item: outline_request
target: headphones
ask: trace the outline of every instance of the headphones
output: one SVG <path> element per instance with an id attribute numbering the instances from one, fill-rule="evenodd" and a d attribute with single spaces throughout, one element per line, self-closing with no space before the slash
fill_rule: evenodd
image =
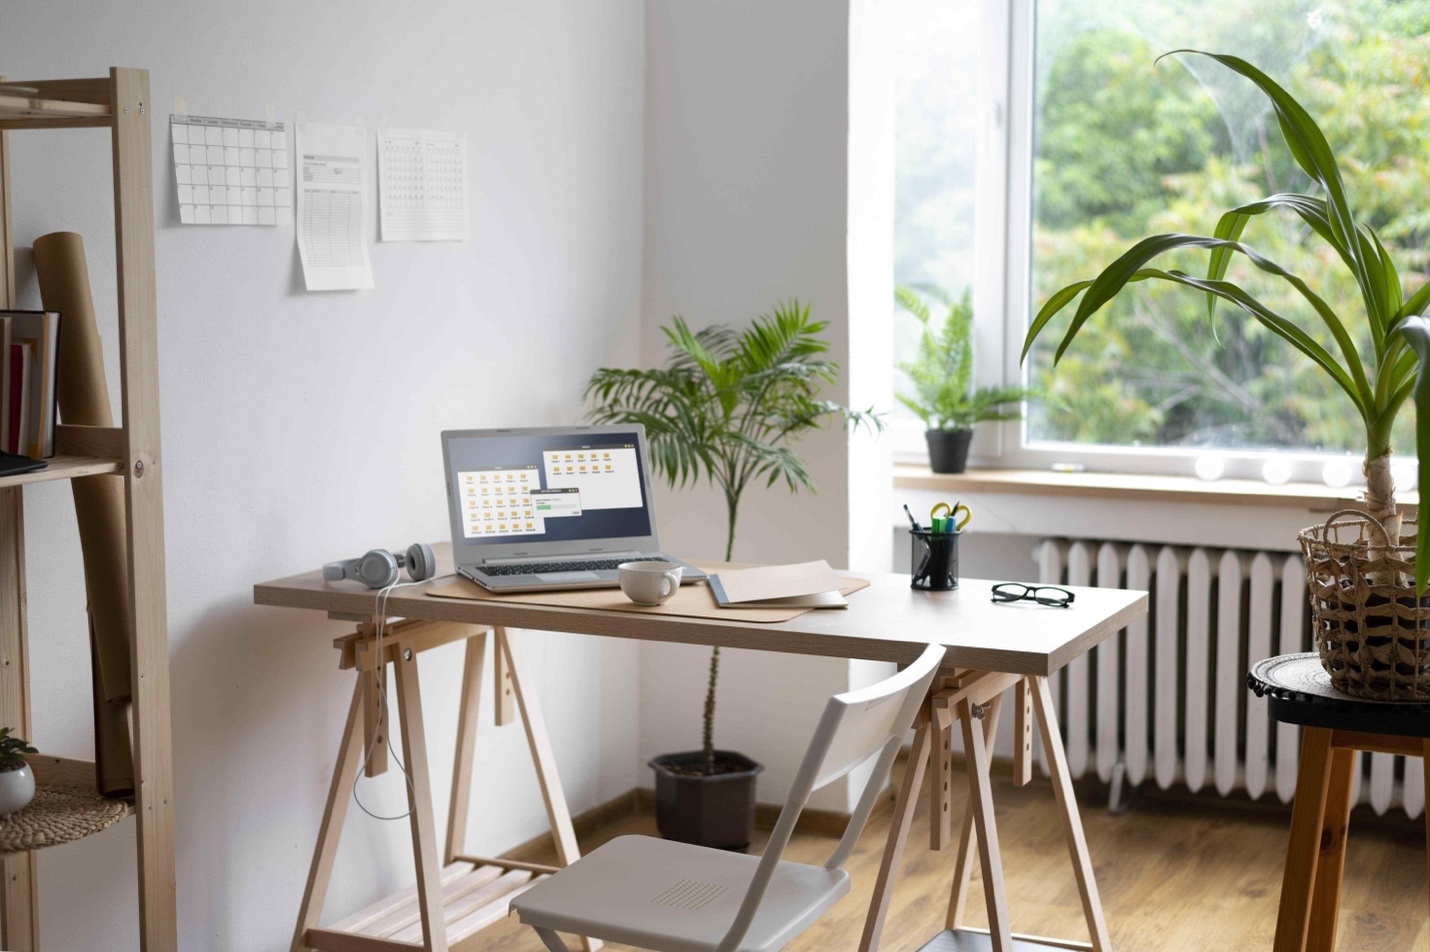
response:
<path id="1" fill-rule="evenodd" d="M 353 579 L 363 582 L 369 589 L 381 589 L 398 583 L 400 570 L 405 568 L 412 581 L 417 582 L 432 578 L 436 573 L 436 562 L 434 552 L 428 543 L 414 543 L 402 554 L 396 554 L 384 549 L 373 549 L 360 558 L 327 563 L 323 567 L 323 576 L 326 581 L 340 581 L 346 579 Z"/>

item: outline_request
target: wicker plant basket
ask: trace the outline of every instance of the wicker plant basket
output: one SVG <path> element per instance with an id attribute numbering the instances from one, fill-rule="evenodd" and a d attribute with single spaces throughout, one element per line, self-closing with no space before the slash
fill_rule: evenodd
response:
<path id="1" fill-rule="evenodd" d="M 1430 594 L 1417 598 L 1415 590 L 1415 538 L 1402 536 L 1397 546 L 1373 546 L 1372 526 L 1380 530 L 1378 538 L 1385 539 L 1384 530 L 1376 519 L 1359 510 L 1342 510 L 1331 515 L 1323 525 L 1307 528 L 1299 534 L 1305 565 L 1316 649 L 1334 687 L 1354 696 L 1387 701 L 1430 701 Z"/>

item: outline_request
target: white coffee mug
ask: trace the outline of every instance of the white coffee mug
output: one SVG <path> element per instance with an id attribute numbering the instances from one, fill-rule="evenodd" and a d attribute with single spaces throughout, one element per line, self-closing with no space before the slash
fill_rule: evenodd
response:
<path id="1" fill-rule="evenodd" d="M 671 598 L 679 590 L 683 567 L 676 563 L 665 561 L 636 561 L 624 563 L 618 566 L 620 588 L 631 601 L 643 605 L 659 605 Z"/>

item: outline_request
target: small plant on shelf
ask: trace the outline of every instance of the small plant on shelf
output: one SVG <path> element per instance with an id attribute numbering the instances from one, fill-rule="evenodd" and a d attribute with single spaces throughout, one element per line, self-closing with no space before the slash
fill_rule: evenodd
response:
<path id="1" fill-rule="evenodd" d="M 35 791 L 34 777 L 24 755 L 39 752 L 25 740 L 13 735 L 11 727 L 0 727 L 0 819 L 6 819 L 13 813 L 25 807 L 33 798 Z"/>
<path id="2" fill-rule="evenodd" d="M 1019 386 L 973 387 L 972 305 L 970 292 L 966 289 L 958 299 L 952 299 L 938 287 L 929 285 L 899 286 L 895 292 L 896 303 L 919 322 L 921 329 L 917 359 L 897 365 L 912 385 L 912 393 L 900 392 L 896 398 L 925 424 L 931 467 L 935 472 L 959 473 L 964 470 L 976 422 L 1014 420 L 1021 417 L 1021 403 L 1029 393 Z M 941 323 L 935 321 L 930 301 L 948 308 Z"/>
<path id="3" fill-rule="evenodd" d="M 27 766 L 27 762 L 24 757 L 25 754 L 35 754 L 39 752 L 25 740 L 12 735 L 12 729 L 4 726 L 0 731 L 0 772 L 17 771 Z"/>

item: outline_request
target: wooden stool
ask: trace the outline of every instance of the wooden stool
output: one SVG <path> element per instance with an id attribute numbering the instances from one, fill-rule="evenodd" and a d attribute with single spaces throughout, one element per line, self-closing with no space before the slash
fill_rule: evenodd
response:
<path id="1" fill-rule="evenodd" d="M 468 855 L 465 848 L 477 723 L 488 634 L 494 638 L 496 725 L 512 723 L 519 707 L 561 866 L 580 857 L 541 711 L 529 680 L 519 643 L 501 628 L 434 621 L 411 620 L 386 623 L 378 656 L 375 618 L 359 625 L 357 632 L 335 639 L 341 669 L 355 671 L 356 683 L 291 947 L 292 952 L 448 952 L 508 913 L 511 898 L 560 867 Z M 378 682 L 387 664 L 393 665 L 396 707 L 407 759 L 409 820 L 416 868 L 416 886 L 383 899 L 329 926 L 319 924 L 343 825 L 360 768 L 371 778 L 388 769 L 387 716 Z M 456 641 L 466 642 L 448 826 L 444 849 L 438 848 L 416 657 L 423 651 Z M 582 938 L 582 950 L 593 952 L 601 943 Z"/>
<path id="2" fill-rule="evenodd" d="M 1257 695 L 1266 697 L 1271 718 L 1303 727 L 1302 747 L 1274 946 L 1276 952 L 1331 952 L 1334 948 L 1357 751 L 1371 751 L 1423 758 L 1430 750 L 1430 703 L 1381 702 L 1356 698 L 1334 689 L 1315 652 L 1275 656 L 1255 665 L 1248 676 L 1248 685 Z M 1430 833 L 1430 810 L 1426 811 L 1426 825 Z M 1430 790 L 1430 769 L 1426 770 L 1426 782 Z"/>

